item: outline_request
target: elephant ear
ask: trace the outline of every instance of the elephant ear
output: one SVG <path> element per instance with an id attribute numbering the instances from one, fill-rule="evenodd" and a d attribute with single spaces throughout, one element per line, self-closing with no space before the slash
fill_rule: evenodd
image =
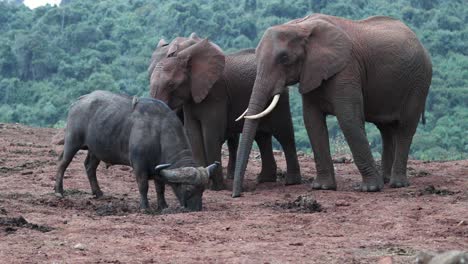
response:
<path id="1" fill-rule="evenodd" d="M 205 99 L 210 90 L 217 80 L 219 80 L 223 73 L 225 64 L 225 57 L 221 49 L 206 39 L 205 39 L 179 52 L 178 57 L 185 59 L 190 73 L 191 89 L 192 97 L 195 103 L 199 103 Z"/>
<path id="2" fill-rule="evenodd" d="M 348 35 L 342 30 L 336 26 L 330 23 L 320 19 L 309 19 L 297 24 L 297 25 L 305 29 L 306 45 L 306 55 L 303 65 L 300 80 L 299 90 L 302 94 L 307 93 L 317 88 L 321 85 L 322 81 L 327 79 L 344 69 L 348 63 L 351 57 L 352 42 Z"/>

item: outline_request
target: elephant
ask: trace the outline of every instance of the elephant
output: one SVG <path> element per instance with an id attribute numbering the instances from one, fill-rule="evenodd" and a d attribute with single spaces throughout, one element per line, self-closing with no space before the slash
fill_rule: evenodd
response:
<path id="1" fill-rule="evenodd" d="M 175 49 L 182 50 L 189 46 L 194 44 L 197 37 L 195 33 L 192 33 L 189 38 L 181 37 L 176 37 L 171 43 L 171 47 L 164 39 L 160 39 L 152 55 L 148 69 L 148 74 L 150 82 L 155 83 L 151 81 L 152 74 L 155 67 L 161 60 L 169 56 L 169 55 L 173 55 L 176 51 Z M 236 153 L 239 140 L 239 134 L 234 134 L 227 138 L 227 143 L 229 155 L 229 159 L 227 168 L 228 174 L 228 178 L 233 178 L 234 170 L 234 166 L 237 153 Z M 173 110 L 177 113 L 180 120 L 184 123 L 184 116 L 183 111 L 181 107 Z"/>
<path id="2" fill-rule="evenodd" d="M 316 166 L 317 176 L 312 184 L 313 189 L 325 189 L 336 190 L 335 174 L 331 157 L 326 119 L 326 115 L 336 115 L 340 127 L 351 150 L 355 163 L 363 179 L 359 189 L 368 192 L 380 191 L 386 181 L 394 188 L 409 186 L 406 171 L 409 149 L 421 115 L 425 108 L 425 103 L 432 77 L 432 63 L 429 55 L 414 33 L 403 23 L 390 17 L 376 16 L 356 21 L 323 14 L 315 14 L 268 28 L 264 33 L 256 49 L 257 63 L 257 70 L 255 82 L 247 110 L 244 116 L 245 121 L 238 153 L 234 179 L 233 198 L 241 195 L 243 176 L 246 168 L 253 137 L 258 126 L 258 119 L 268 114 L 274 104 L 263 110 L 269 99 L 279 97 L 286 85 L 298 84 L 302 99 L 304 122 L 312 148 Z M 382 160 L 382 173 L 378 173 L 367 139 L 364 125 L 366 121 L 375 124 L 380 131 L 383 143 Z"/>
<path id="3" fill-rule="evenodd" d="M 165 102 L 173 109 L 183 108 L 184 116 L 184 124 L 188 133 L 195 159 L 202 165 L 216 160 L 220 160 L 222 143 L 228 138 L 237 137 L 242 130 L 243 122 L 236 122 L 236 117 L 240 115 L 242 110 L 246 108 L 255 79 L 256 73 L 255 54 L 253 49 L 244 50 L 231 54 L 225 55 L 219 47 L 206 39 L 202 39 L 194 34 L 186 41 L 194 43 L 182 50 L 181 46 L 187 46 L 187 43 L 171 43 L 168 53 L 168 57 L 162 60 L 155 66 L 151 76 L 151 96 Z M 291 116 L 289 106 L 289 98 L 288 91 L 283 91 L 277 107 L 268 118 L 261 121 L 255 139 L 259 147 L 262 160 L 262 170 L 257 179 L 258 183 L 276 181 L 276 172 L 277 168 L 272 149 L 272 135 L 278 140 L 284 151 L 287 163 L 286 184 L 297 184 L 301 183 L 300 169 L 297 157 Z M 213 178 L 214 189 L 221 189 L 224 185 L 224 181 L 221 168 Z M 236 153 L 236 149 L 229 153 Z"/>

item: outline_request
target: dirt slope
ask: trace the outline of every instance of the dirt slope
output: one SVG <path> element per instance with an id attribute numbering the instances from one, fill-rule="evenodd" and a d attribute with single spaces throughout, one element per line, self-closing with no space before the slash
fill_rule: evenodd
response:
<path id="1" fill-rule="evenodd" d="M 249 164 L 247 178 L 247 191 L 242 198 L 232 199 L 228 190 L 219 192 L 207 191 L 204 196 L 204 212 L 184 213 L 176 209 L 178 203 L 171 191 L 166 192 L 171 209 L 163 213 L 146 214 L 139 211 L 137 186 L 129 167 L 114 166 L 107 169 L 101 165 L 98 170 L 98 179 L 106 197 L 93 200 L 83 166 L 85 152 L 80 152 L 67 170 L 64 182 L 66 197 L 62 199 L 56 198 L 52 193 L 57 155 L 49 143 L 58 130 L 29 127 L 11 124 L 0 124 L 0 262 L 5 263 L 154 263 L 374 263 L 390 255 L 395 263 L 410 263 L 419 251 L 438 251 L 451 249 L 468 250 L 468 161 L 436 162 L 409 161 L 411 187 L 391 190 L 388 186 L 381 193 L 362 193 L 353 191 L 353 187 L 360 182 L 359 172 L 352 163 L 335 163 L 339 191 L 312 191 L 308 183 L 315 174 L 314 162 L 310 156 L 299 157 L 305 184 L 285 187 L 279 182 L 255 186 L 255 178 L 260 169 L 260 161 L 254 153 Z M 285 163 L 281 153 L 277 153 L 279 167 L 285 169 Z M 155 192 L 153 187 L 150 191 L 150 203 L 155 207 Z"/>

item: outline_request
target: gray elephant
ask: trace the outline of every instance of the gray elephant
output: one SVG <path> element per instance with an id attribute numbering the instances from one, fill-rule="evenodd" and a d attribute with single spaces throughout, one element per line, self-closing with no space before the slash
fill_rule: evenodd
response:
<path id="1" fill-rule="evenodd" d="M 151 79 L 154 69 L 159 62 L 163 59 L 173 55 L 179 50 L 182 50 L 196 43 L 197 40 L 199 40 L 195 33 L 192 33 L 189 38 L 182 37 L 178 37 L 173 40 L 170 45 L 162 38 L 157 45 L 157 46 L 152 55 L 148 69 L 148 73 L 151 84 L 151 91 L 154 92 L 155 90 L 154 85 L 156 79 Z M 239 133 L 228 135 L 227 142 L 228 149 L 229 155 L 229 159 L 227 168 L 228 178 L 232 179 L 234 174 L 235 163 L 237 152 L 237 148 L 239 140 Z M 177 108 L 173 109 L 177 114 L 181 121 L 184 122 L 184 116 L 182 106 Z M 213 189 L 217 190 L 223 188 L 220 186 L 212 185 Z M 274 162 L 271 166 L 275 166 Z M 221 176 L 216 177 L 222 177 L 222 173 Z M 270 148 L 271 150 L 271 143 Z"/>
<path id="2" fill-rule="evenodd" d="M 166 102 L 173 109 L 183 108 L 185 119 L 184 124 L 188 133 L 195 159 L 201 164 L 208 164 L 221 158 L 221 146 L 226 139 L 238 135 L 242 130 L 243 122 L 235 122 L 237 118 L 247 106 L 255 79 L 256 69 L 254 50 L 245 50 L 231 54 L 225 55 L 219 47 L 210 41 L 201 39 L 193 35 L 184 43 L 170 43 L 167 58 L 161 60 L 154 68 L 151 78 L 151 96 Z M 259 146 L 262 160 L 262 170 L 258 178 L 258 182 L 276 181 L 276 165 L 272 151 L 271 139 L 272 135 L 277 139 L 283 148 L 287 164 L 286 184 L 296 184 L 301 183 L 300 169 L 297 158 L 292 123 L 289 107 L 288 91 L 282 91 L 282 98 L 277 102 L 277 107 L 271 114 L 260 122 L 259 128 L 254 137 Z M 220 169 L 214 178 L 215 190 L 223 187 L 222 171 Z"/>
<path id="3" fill-rule="evenodd" d="M 60 157 L 56 176 L 55 193 L 59 196 L 63 196 L 63 177 L 66 169 L 76 153 L 81 149 L 89 150 L 84 163 L 93 194 L 97 197 L 103 196 L 96 177 L 96 169 L 101 161 L 111 165 L 116 164 L 132 166 L 138 185 L 140 196 L 140 208 L 144 209 L 148 208 L 147 192 L 149 179 L 154 177 L 158 199 L 158 205 L 160 209 L 167 207 L 164 195 L 164 186 L 166 182 L 172 187 L 181 205 L 189 209 L 198 211 L 202 209 L 202 195 L 211 175 L 218 165 L 212 165 L 207 168 L 197 167 L 193 159 L 188 140 L 181 123 L 174 113 L 162 102 L 149 98 L 144 98 L 137 100 L 127 96 L 114 94 L 106 91 L 96 91 L 81 97 L 74 103 L 69 111 L 64 141 L 64 149 Z"/>
<path id="4" fill-rule="evenodd" d="M 336 116 L 363 179 L 360 189 L 364 191 L 379 191 L 383 186 L 385 181 L 389 181 L 391 187 L 403 187 L 409 184 L 406 174 L 406 169 L 409 149 L 421 115 L 423 113 L 432 75 L 432 66 L 430 56 L 412 31 L 400 21 L 388 17 L 378 16 L 358 21 L 320 14 L 315 14 L 306 17 L 268 28 L 264 34 L 256 49 L 257 61 L 257 74 L 249 104 L 238 154 L 235 174 L 233 196 L 237 198 L 241 194 L 242 181 L 253 139 L 258 126 L 259 118 L 268 112 L 263 110 L 269 100 L 279 96 L 284 90 L 284 86 L 299 83 L 299 90 L 302 95 L 304 123 L 312 146 L 317 172 L 317 176 L 312 186 L 315 189 L 336 189 L 335 176 L 330 152 L 328 133 L 325 120 L 326 115 L 331 114 Z M 382 162 L 383 176 L 378 172 L 370 150 L 364 127 L 365 121 L 374 123 L 381 132 L 383 144 Z"/>

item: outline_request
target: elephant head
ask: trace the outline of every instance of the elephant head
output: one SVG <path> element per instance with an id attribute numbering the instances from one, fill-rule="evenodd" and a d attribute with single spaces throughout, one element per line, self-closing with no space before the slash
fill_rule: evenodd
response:
<path id="1" fill-rule="evenodd" d="M 247 109 L 241 117 L 247 119 L 244 124 L 236 165 L 233 190 L 233 197 L 240 196 L 243 178 L 252 144 L 258 124 L 260 118 L 272 111 L 278 101 L 280 95 L 287 86 L 299 83 L 299 90 L 302 94 L 310 92 L 319 87 L 321 83 L 344 69 L 350 60 L 352 45 L 350 38 L 343 30 L 319 15 L 313 15 L 305 18 L 294 20 L 285 24 L 271 27 L 265 32 L 256 49 L 257 71 L 256 79 Z M 273 98 L 270 104 L 264 111 L 266 104 Z"/>
<path id="2" fill-rule="evenodd" d="M 151 89 L 150 93 L 152 97 L 159 99 L 168 104 L 171 109 L 178 109 L 184 104 L 191 101 L 198 103 L 205 99 L 215 82 L 221 77 L 224 70 L 225 61 L 225 57 L 221 49 L 216 45 L 206 39 L 202 40 L 189 38 L 192 41 L 190 46 L 180 47 L 183 45 L 174 45 L 174 52 L 168 51 L 169 56 L 158 63 L 154 69 L 151 78 Z"/>
<path id="3" fill-rule="evenodd" d="M 166 169 L 172 165 L 170 164 L 162 164 L 155 167 L 155 174 L 166 182 L 170 183 L 181 205 L 186 208 L 193 211 L 202 211 L 202 196 L 205 189 L 208 185 L 211 177 L 219 166 L 220 162 L 215 162 L 214 164 L 210 165 L 205 168 L 201 167 L 185 167 L 173 169 Z"/>

